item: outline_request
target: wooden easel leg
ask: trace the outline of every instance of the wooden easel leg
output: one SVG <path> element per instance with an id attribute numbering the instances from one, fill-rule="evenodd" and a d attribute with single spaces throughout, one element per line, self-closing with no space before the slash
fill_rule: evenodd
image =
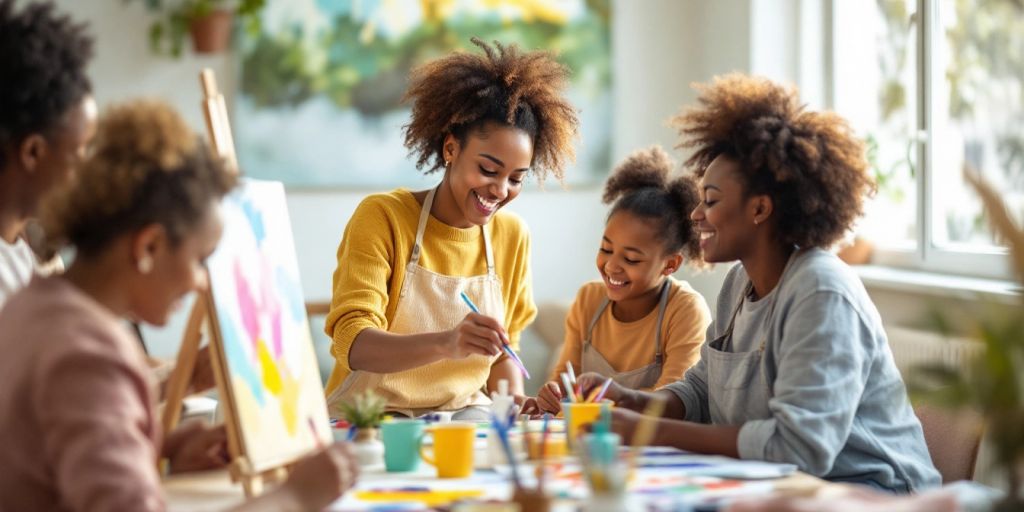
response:
<path id="1" fill-rule="evenodd" d="M 163 412 L 162 423 L 165 434 L 171 432 L 177 425 L 180 419 L 183 401 L 186 395 L 192 376 L 202 336 L 202 325 L 207 316 L 206 294 L 198 293 L 192 308 L 179 351 L 176 364 L 166 386 L 166 402 Z"/>
<path id="2" fill-rule="evenodd" d="M 263 491 L 263 479 L 262 475 L 252 475 L 247 477 L 243 478 L 243 487 L 245 494 L 248 499 L 261 495 Z"/>

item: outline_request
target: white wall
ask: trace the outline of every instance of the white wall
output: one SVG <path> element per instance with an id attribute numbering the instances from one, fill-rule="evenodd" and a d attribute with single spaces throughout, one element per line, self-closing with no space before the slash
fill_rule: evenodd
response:
<path id="1" fill-rule="evenodd" d="M 689 84 L 707 80 L 716 73 L 750 69 L 752 0 L 687 1 L 669 0 L 613 0 L 613 64 L 614 98 L 613 157 L 616 161 L 632 150 L 655 143 L 671 148 L 677 141 L 666 120 L 695 97 Z M 213 67 L 230 106 L 235 89 L 236 66 L 231 54 L 200 58 L 187 53 L 181 60 L 153 56 L 148 50 L 146 33 L 150 17 L 138 2 L 126 5 L 117 0 L 58 0 L 59 7 L 79 20 L 88 21 L 97 37 L 97 54 L 89 70 L 100 106 L 139 96 L 159 97 L 173 104 L 197 130 L 203 130 L 197 74 L 202 67 Z M 570 301 L 581 283 L 595 277 L 593 262 L 606 211 L 597 185 L 566 190 L 550 182 L 544 191 L 530 190 L 509 207 L 524 217 L 532 229 L 535 297 L 538 303 L 554 300 Z M 323 191 L 288 191 L 288 202 L 307 299 L 329 299 L 336 247 L 347 219 L 366 191 L 327 190 Z M 146 329 L 146 337 L 152 351 L 161 356 L 175 353 L 185 312 L 181 313 L 163 330 Z M 693 276 L 691 281 L 713 304 L 725 269 Z"/>

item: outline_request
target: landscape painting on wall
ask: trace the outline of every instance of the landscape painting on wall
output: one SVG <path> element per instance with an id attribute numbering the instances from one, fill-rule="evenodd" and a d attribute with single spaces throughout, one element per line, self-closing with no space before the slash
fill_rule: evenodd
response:
<path id="1" fill-rule="evenodd" d="M 310 188 L 335 187 L 376 189 L 400 185 L 417 186 L 437 180 L 420 176 L 403 145 L 402 126 L 408 122 L 409 108 L 400 102 L 410 68 L 454 50 L 479 51 L 469 40 L 474 36 L 504 44 L 518 44 L 523 50 L 549 49 L 572 71 L 570 98 L 580 111 L 582 132 L 575 166 L 567 171 L 567 183 L 590 183 L 600 181 L 609 168 L 611 127 L 610 0 L 291 0 L 268 2 L 258 37 L 247 37 L 240 52 L 241 74 L 234 112 L 239 161 L 247 176 L 283 181 L 287 186 Z"/>

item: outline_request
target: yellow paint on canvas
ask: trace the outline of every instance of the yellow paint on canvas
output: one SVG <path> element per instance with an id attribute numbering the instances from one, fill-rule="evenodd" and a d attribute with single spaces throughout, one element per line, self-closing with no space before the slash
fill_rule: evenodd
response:
<path id="1" fill-rule="evenodd" d="M 283 385 L 283 391 L 279 397 L 282 417 L 287 431 L 290 436 L 295 436 L 298 428 L 298 405 L 301 388 L 299 380 L 291 376 L 286 367 L 282 381 Z"/>
<path id="2" fill-rule="evenodd" d="M 257 342 L 257 356 L 260 363 L 263 382 L 265 389 L 275 396 L 280 396 L 283 387 L 280 373 L 278 369 L 277 363 L 269 351 L 264 341 L 261 337 Z"/>

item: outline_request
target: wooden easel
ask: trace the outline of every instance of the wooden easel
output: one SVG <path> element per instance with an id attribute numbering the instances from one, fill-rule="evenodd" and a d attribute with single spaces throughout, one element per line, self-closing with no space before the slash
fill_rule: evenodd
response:
<path id="1" fill-rule="evenodd" d="M 175 366 L 166 387 L 167 398 L 162 418 L 164 432 L 169 432 L 176 427 L 180 419 L 182 404 L 187 392 L 200 348 L 204 330 L 209 336 L 211 346 L 210 355 L 216 383 L 222 404 L 231 398 L 230 375 L 227 364 L 216 347 L 223 347 L 223 342 L 216 319 L 212 294 L 209 290 L 197 294 L 185 330 Z M 287 474 L 287 464 L 257 471 L 244 451 L 239 420 L 227 406 L 224 415 L 229 454 L 232 461 L 228 467 L 233 481 L 242 483 L 246 496 L 250 497 L 261 494 L 265 483 L 283 481 Z M 237 174 L 239 170 L 224 98 L 217 88 L 213 71 L 207 68 L 200 73 L 200 81 L 204 96 L 202 106 L 212 146 L 217 155 L 225 159 L 230 171 Z"/>

